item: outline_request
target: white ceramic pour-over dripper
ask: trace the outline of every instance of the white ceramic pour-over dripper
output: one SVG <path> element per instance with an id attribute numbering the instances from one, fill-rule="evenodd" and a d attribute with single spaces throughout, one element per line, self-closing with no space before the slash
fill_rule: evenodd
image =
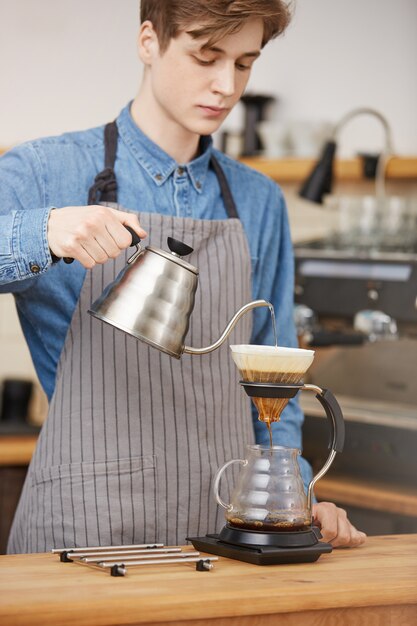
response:
<path id="1" fill-rule="evenodd" d="M 230 346 L 233 360 L 238 368 L 242 379 L 247 382 L 262 383 L 299 384 L 314 359 L 314 351 L 302 349 L 259 345 L 243 344 Z M 259 420 L 265 422 L 278 421 L 282 412 L 289 400 L 288 398 L 271 398 L 251 397 L 259 413 Z"/>

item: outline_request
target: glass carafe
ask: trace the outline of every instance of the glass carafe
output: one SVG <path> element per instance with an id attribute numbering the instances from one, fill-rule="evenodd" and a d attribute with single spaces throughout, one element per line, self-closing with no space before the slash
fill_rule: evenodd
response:
<path id="1" fill-rule="evenodd" d="M 299 449 L 277 446 L 248 445 L 246 459 L 235 459 L 227 462 L 217 472 L 214 482 L 214 490 L 217 502 L 226 509 L 226 519 L 229 525 L 242 530 L 268 532 L 285 532 L 307 530 L 311 527 L 311 509 L 306 496 L 298 462 Z M 221 500 L 219 492 L 220 478 L 228 466 L 239 462 L 242 466 L 235 488 L 232 493 L 230 505 Z"/>

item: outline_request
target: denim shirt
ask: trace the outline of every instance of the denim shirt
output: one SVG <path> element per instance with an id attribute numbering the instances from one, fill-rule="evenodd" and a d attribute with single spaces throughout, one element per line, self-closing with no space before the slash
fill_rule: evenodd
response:
<path id="1" fill-rule="evenodd" d="M 51 208 L 86 205 L 89 188 L 98 172 L 104 168 L 103 126 L 84 131 L 74 132 L 26 143 L 6 153 L 0 160 L 0 293 L 10 292 L 14 294 L 20 320 L 39 379 L 49 399 L 53 394 L 58 362 L 85 276 L 86 271 L 78 261 L 70 265 L 52 262 L 47 239 L 47 224 Z M 210 156 L 214 152 L 227 178 L 248 240 L 252 264 L 252 299 L 265 299 L 273 303 L 276 313 L 279 346 L 297 346 L 293 322 L 293 254 L 285 204 L 280 188 L 273 181 L 215 150 L 209 137 L 203 139 L 204 150 L 195 160 L 181 166 L 136 127 L 127 105 L 117 119 L 119 138 L 115 171 L 118 183 L 118 202 L 129 210 L 210 220 L 221 220 L 227 217 L 216 176 L 209 164 Z M 275 425 L 274 440 L 281 445 L 301 448 L 302 413 L 294 399 L 288 405 L 279 424 Z M 273 344 L 270 312 L 265 308 L 254 309 L 252 343 Z M 264 425 L 258 422 L 254 413 L 255 435 L 258 443 L 267 443 L 268 433 Z"/>

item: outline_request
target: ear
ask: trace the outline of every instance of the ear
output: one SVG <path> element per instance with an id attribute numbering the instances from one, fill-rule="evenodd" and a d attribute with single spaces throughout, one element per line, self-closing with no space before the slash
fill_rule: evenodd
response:
<path id="1" fill-rule="evenodd" d="M 157 35 L 151 22 L 148 20 L 141 24 L 138 39 L 138 52 L 140 58 L 145 65 L 150 65 L 155 56 L 159 55 L 159 43 Z"/>

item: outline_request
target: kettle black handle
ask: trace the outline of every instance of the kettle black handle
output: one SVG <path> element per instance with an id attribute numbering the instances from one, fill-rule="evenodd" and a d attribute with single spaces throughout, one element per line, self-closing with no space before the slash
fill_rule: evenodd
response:
<path id="1" fill-rule="evenodd" d="M 135 231 L 130 227 L 125 225 L 126 230 L 131 234 L 132 238 L 132 242 L 129 246 L 140 245 L 138 244 L 142 241 L 141 240 Z"/>
<path id="2" fill-rule="evenodd" d="M 135 231 L 130 227 L 129 226 L 125 226 L 126 229 L 130 234 L 132 238 L 132 242 L 129 246 L 138 246 L 141 240 Z M 74 260 L 74 258 L 70 257 L 63 257 L 63 261 L 67 264 L 71 264 Z"/>

